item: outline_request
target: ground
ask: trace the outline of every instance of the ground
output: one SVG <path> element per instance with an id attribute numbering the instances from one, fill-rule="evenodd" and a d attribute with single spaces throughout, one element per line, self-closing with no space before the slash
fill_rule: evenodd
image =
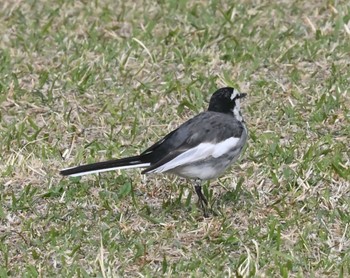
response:
<path id="1" fill-rule="evenodd" d="M 0 277 L 118 277 L 122 276 L 141 277 L 350 277 L 350 164 L 349 151 L 350 129 L 350 59 L 350 5 L 348 1 L 236 1 L 116 1 L 108 0 L 86 1 L 60 1 L 31 0 L 27 1 L 9 1 L 0 4 L 0 205 Z M 139 170 L 121 171 L 71 179 L 59 176 L 59 170 L 66 167 L 139 153 L 184 121 L 206 108 L 211 94 L 221 86 L 233 86 L 249 95 L 240 105 L 249 130 L 249 140 L 241 159 L 220 178 L 207 184 L 204 189 L 214 213 L 204 220 L 191 184 L 184 179 L 159 175 L 142 176 Z"/>

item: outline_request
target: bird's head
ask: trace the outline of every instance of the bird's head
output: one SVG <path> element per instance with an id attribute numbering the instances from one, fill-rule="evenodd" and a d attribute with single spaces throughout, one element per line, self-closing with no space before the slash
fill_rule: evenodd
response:
<path id="1" fill-rule="evenodd" d="M 245 97 L 246 95 L 245 93 L 241 93 L 237 90 L 231 87 L 225 87 L 217 90 L 212 96 L 209 103 L 208 111 L 211 111 L 223 113 L 233 113 L 233 114 L 238 120 L 242 121 L 242 117 L 240 111 L 240 99 Z"/>

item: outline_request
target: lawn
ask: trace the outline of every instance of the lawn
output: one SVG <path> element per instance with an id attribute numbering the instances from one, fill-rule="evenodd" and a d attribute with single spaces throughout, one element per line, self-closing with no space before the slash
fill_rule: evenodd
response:
<path id="1" fill-rule="evenodd" d="M 350 277 L 350 8 L 349 1 L 236 1 L 163 1 L 117 1 L 107 0 L 85 1 L 59 1 L 30 0 L 26 1 L 2 1 L 0 8 L 0 277 L 306 277 Z M 197 205 L 197 198 L 189 182 L 172 176 L 158 175 L 142 176 L 138 169 L 124 170 L 77 178 L 63 178 L 58 173 L 60 169 L 80 164 L 137 154 L 192 116 L 206 109 L 211 95 L 218 87 L 233 86 L 249 95 L 242 103 L 242 111 L 249 130 L 249 140 L 241 159 L 220 178 L 205 185 L 205 193 L 215 214 L 206 219 Z"/>

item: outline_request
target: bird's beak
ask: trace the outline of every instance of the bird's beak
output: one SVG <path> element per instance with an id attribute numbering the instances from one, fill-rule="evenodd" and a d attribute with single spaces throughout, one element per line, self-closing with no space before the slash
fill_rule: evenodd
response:
<path id="1" fill-rule="evenodd" d="M 245 93 L 240 93 L 238 97 L 240 100 L 240 98 L 244 98 L 248 95 Z"/>

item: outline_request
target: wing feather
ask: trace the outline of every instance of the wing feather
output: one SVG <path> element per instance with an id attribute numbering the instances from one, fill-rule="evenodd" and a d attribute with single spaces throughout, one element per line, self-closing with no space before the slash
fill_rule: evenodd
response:
<path id="1" fill-rule="evenodd" d="M 238 141 L 239 143 L 240 138 L 231 137 L 219 143 L 202 143 L 195 147 L 182 152 L 164 164 L 160 161 L 159 166 L 155 165 L 148 168 L 143 172 L 153 173 L 157 173 L 169 171 L 177 167 L 197 162 L 197 161 L 204 160 L 211 157 L 217 158 L 223 155 L 229 151 L 237 147 Z"/>

